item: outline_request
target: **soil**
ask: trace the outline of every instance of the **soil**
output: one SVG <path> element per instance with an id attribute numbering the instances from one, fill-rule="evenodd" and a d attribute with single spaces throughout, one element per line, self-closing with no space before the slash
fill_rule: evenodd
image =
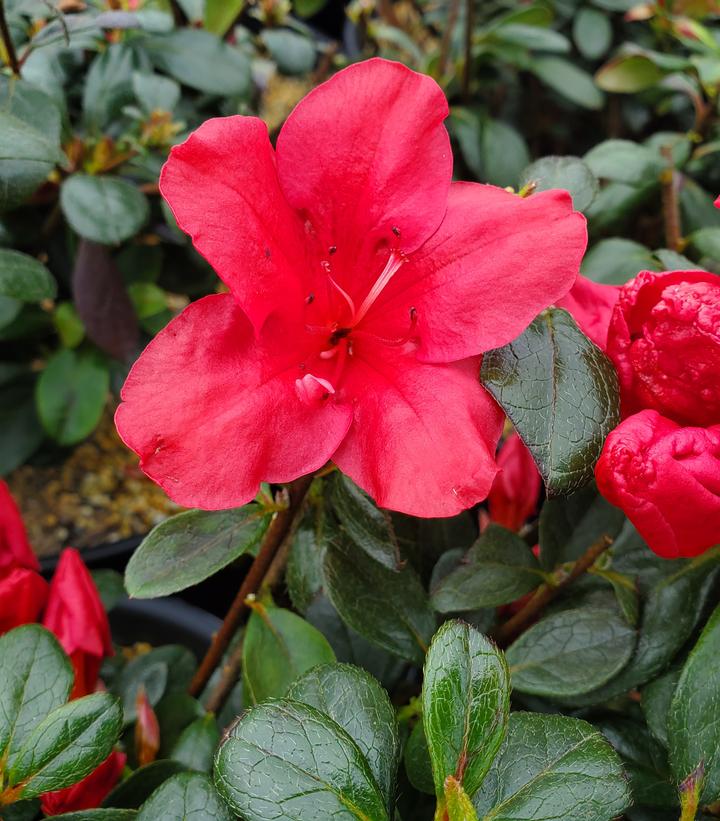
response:
<path id="1" fill-rule="evenodd" d="M 81 549 L 146 534 L 153 526 L 183 509 L 169 500 L 163 491 L 139 470 L 137 457 L 121 442 L 113 425 L 112 415 L 109 410 L 92 436 L 76 448 L 63 464 L 49 467 L 21 466 L 7 478 L 9 487 L 20 507 L 31 543 L 39 557 L 57 554 L 63 547 L 72 546 Z"/>

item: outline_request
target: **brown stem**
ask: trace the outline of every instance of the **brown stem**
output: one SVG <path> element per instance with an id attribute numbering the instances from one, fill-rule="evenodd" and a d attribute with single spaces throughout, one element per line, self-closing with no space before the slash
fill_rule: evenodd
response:
<path id="1" fill-rule="evenodd" d="M 662 207 L 666 247 L 675 251 L 681 251 L 683 246 L 678 195 L 678 186 L 679 178 L 674 167 L 671 147 L 664 145 L 661 149 L 661 155 L 668 161 L 668 167 L 661 174 Z"/>
<path id="2" fill-rule="evenodd" d="M 474 18 L 474 0 L 466 0 L 466 17 L 464 47 L 464 53 L 465 57 L 463 69 L 462 88 L 462 93 L 463 99 L 466 104 L 470 102 L 470 90 L 472 59 L 472 34 Z"/>
<path id="3" fill-rule="evenodd" d="M 4 0 L 0 0 L 0 36 L 6 50 L 10 67 L 14 75 L 20 77 L 20 67 L 14 45 L 10 33 L 5 14 Z"/>
<path id="4" fill-rule="evenodd" d="M 576 560 L 569 572 L 553 584 L 542 584 L 527 604 L 494 632 L 493 637 L 500 646 L 505 646 L 528 626 L 560 592 L 569 586 L 578 578 L 591 568 L 600 555 L 611 546 L 612 540 L 609 536 L 603 535 L 587 549 L 583 555 Z"/>
<path id="5" fill-rule="evenodd" d="M 190 695 L 197 697 L 206 686 L 214 671 L 219 665 L 235 634 L 241 623 L 247 607 L 245 600 L 251 593 L 256 593 L 274 558 L 290 530 L 304 498 L 313 480 L 313 475 L 299 478 L 287 486 L 289 498 L 287 507 L 276 513 L 264 536 L 257 555 L 249 569 L 232 604 L 189 686 Z M 208 710 L 216 711 L 218 702 L 222 704 L 224 697 L 217 694 L 229 683 L 228 693 L 234 683 L 238 672 L 229 669 L 226 664 L 221 680 L 208 703 Z"/>
<path id="6" fill-rule="evenodd" d="M 444 77 L 447 67 L 452 39 L 452 34 L 457 22 L 459 16 L 460 0 L 453 0 L 448 13 L 446 29 L 443 33 L 438 64 L 438 77 L 440 80 Z"/>

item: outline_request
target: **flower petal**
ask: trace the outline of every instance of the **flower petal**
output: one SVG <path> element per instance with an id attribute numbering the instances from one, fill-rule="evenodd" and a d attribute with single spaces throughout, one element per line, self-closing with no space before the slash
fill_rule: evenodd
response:
<path id="1" fill-rule="evenodd" d="M 190 305 L 151 342 L 132 369 L 122 391 L 123 404 L 117 409 L 116 422 L 121 438 L 141 457 L 140 468 L 181 505 L 217 510 L 242 505 L 255 497 L 261 481 L 286 482 L 320 468 L 332 455 L 350 425 L 352 410 L 331 398 L 303 402 L 296 387 L 304 352 L 299 349 L 301 334 L 270 317 L 258 339 L 254 337 L 250 323 L 229 294 L 209 296 Z"/>
<path id="2" fill-rule="evenodd" d="M 294 302 L 301 309 L 303 299 L 301 280 L 304 264 L 305 246 L 301 221 L 286 202 L 278 183 L 274 154 L 265 124 L 256 117 L 234 116 L 207 120 L 181 144 L 173 148 L 161 172 L 160 189 L 171 208 L 180 227 L 191 236 L 193 243 L 227 285 L 258 331 L 271 311 Z"/>
<path id="3" fill-rule="evenodd" d="M 318 246 L 324 254 L 333 246 L 333 274 L 345 289 L 354 294 L 353 277 L 377 275 L 373 253 L 381 243 L 400 247 L 406 254 L 416 249 L 434 232 L 444 216 L 452 169 L 452 156 L 448 134 L 442 123 L 449 111 L 442 89 L 430 78 L 392 61 L 373 59 L 347 67 L 306 96 L 290 114 L 277 140 L 278 173 L 281 186 L 290 204 L 308 218 L 317 235 Z M 368 290 L 363 282 L 358 291 Z"/>
<path id="4" fill-rule="evenodd" d="M 382 506 L 420 517 L 444 517 L 454 515 L 487 497 L 497 471 L 493 455 L 503 427 L 503 414 L 478 380 L 480 362 L 478 357 L 449 365 L 420 364 L 413 354 L 364 340 L 357 344 L 352 364 L 346 373 L 342 391 L 354 399 L 354 422 L 345 440 L 333 457 L 336 464 Z"/>
<path id="5" fill-rule="evenodd" d="M 409 307 L 417 308 L 419 343 L 418 358 L 428 362 L 448 362 L 463 359 L 503 345 L 515 339 L 541 311 L 567 293 L 576 280 L 587 239 L 584 216 L 572 210 L 571 196 L 565 191 L 546 191 L 524 198 L 493 186 L 470 183 L 452 183 L 446 216 L 437 232 L 406 264 L 376 303 L 371 321 L 376 332 L 390 324 L 397 328 L 407 325 Z"/>
<path id="6" fill-rule="evenodd" d="M 592 342 L 604 351 L 607 347 L 608 330 L 614 307 L 618 300 L 620 292 L 620 286 L 600 284 L 580 275 L 571 290 L 563 297 L 555 302 L 557 306 L 566 310 L 571 314 L 584 334 L 590 338 Z"/>

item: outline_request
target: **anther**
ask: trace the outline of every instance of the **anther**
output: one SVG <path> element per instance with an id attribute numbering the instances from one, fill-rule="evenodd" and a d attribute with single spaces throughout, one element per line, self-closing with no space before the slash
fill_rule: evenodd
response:
<path id="1" fill-rule="evenodd" d="M 329 254 L 331 255 L 335 254 L 337 250 L 337 246 L 333 245 L 329 247 Z"/>
<path id="2" fill-rule="evenodd" d="M 305 301 L 305 305 L 309 305 L 313 303 L 315 298 L 314 293 L 311 292 L 306 298 Z"/>
<path id="3" fill-rule="evenodd" d="M 400 229 L 396 226 L 392 226 L 392 231 L 395 236 L 399 238 L 401 235 L 401 233 Z"/>

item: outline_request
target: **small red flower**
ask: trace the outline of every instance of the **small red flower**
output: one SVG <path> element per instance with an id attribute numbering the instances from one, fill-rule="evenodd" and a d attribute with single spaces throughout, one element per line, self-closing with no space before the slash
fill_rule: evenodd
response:
<path id="1" fill-rule="evenodd" d="M 516 432 L 513 432 L 504 443 L 497 458 L 497 464 L 500 471 L 496 477 L 487 500 L 490 520 L 508 529 L 517 531 L 536 510 L 541 487 L 541 478 L 531 454 Z"/>
<path id="2" fill-rule="evenodd" d="M 77 550 L 68 547 L 62 553 L 50 586 L 48 601 L 43 623 L 58 639 L 61 645 L 70 658 L 75 671 L 75 681 L 70 698 L 75 698 L 95 692 L 102 659 L 113 654 L 109 623 L 96 587 Z"/>
<path id="3" fill-rule="evenodd" d="M 0 635 L 18 626 L 37 621 L 44 609 L 48 594 L 48 584 L 38 573 L 23 567 L 15 567 L 0 575 Z"/>
<path id="4" fill-rule="evenodd" d="M 0 479 L 0 574 L 4 571 L 14 567 L 24 567 L 36 571 L 40 569 L 38 561 L 30 545 L 20 512 L 12 496 L 6 483 Z"/>
<path id="5" fill-rule="evenodd" d="M 502 413 L 477 380 L 482 352 L 513 340 L 541 310 L 562 297 L 573 286 L 586 243 L 585 219 L 574 211 L 567 191 L 550 191 L 523 198 L 486 184 L 451 183 L 452 153 L 444 121 L 449 107 L 437 83 L 399 64 L 378 59 L 352 65 L 311 92 L 292 112 L 272 149 L 265 124 L 255 118 L 239 116 L 209 120 L 170 153 L 159 184 L 178 222 L 231 291 L 196 301 L 156 336 L 134 366 L 124 386 L 116 420 L 121 437 L 140 456 L 142 469 L 182 505 L 213 509 L 239 506 L 255 496 L 261 481 L 286 482 L 333 461 L 382 506 L 420 516 L 450 516 L 487 497 L 497 469 L 493 457 L 502 426 Z"/>
<path id="6" fill-rule="evenodd" d="M 620 287 L 596 283 L 580 275 L 572 289 L 556 303 L 558 307 L 563 308 L 571 314 L 584 334 L 603 351 L 607 349 L 608 330 L 614 307 L 619 297 Z"/>
<path id="7" fill-rule="evenodd" d="M 51 816 L 99 807 L 120 779 L 126 762 L 126 754 L 114 750 L 108 758 L 83 780 L 68 788 L 44 794 L 41 798 L 41 809 L 46 816 Z"/>
<path id="8" fill-rule="evenodd" d="M 684 427 L 652 410 L 644 410 L 623 421 L 608 437 L 596 467 L 596 477 L 599 490 L 609 501 L 622 509 L 654 552 L 666 558 L 689 557 L 697 555 L 720 542 L 720 424 L 708 427 Z"/>

